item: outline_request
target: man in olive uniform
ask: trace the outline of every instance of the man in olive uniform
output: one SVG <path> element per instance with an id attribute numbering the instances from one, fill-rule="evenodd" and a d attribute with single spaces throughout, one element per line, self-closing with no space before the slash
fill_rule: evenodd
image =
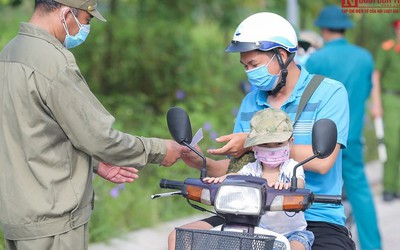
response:
<path id="1" fill-rule="evenodd" d="M 321 33 L 325 43 L 323 47 L 311 55 L 306 63 L 306 67 L 309 72 L 326 76 L 339 81 L 343 83 L 348 93 L 350 110 L 350 120 L 347 147 L 343 152 L 343 168 L 342 172 L 345 190 L 347 198 L 351 205 L 356 223 L 359 241 L 362 250 L 370 250 L 381 249 L 381 240 L 373 197 L 365 172 L 365 168 L 363 150 L 363 129 L 366 106 L 367 101 L 370 95 L 372 87 L 373 59 L 371 54 L 365 49 L 350 43 L 344 37 L 346 31 L 354 25 L 348 16 L 344 14 L 341 8 L 334 5 L 323 8 L 314 24 L 321 29 Z"/>
<path id="2" fill-rule="evenodd" d="M 383 181 L 383 197 L 384 201 L 391 201 L 396 198 L 400 198 L 400 174 L 399 170 L 400 156 L 400 121 L 398 118 L 400 107 L 400 85 L 399 81 L 400 61 L 400 18 L 392 23 L 395 34 L 395 38 L 384 41 L 381 45 L 377 53 L 374 75 L 374 88 L 372 96 L 372 108 L 371 112 L 373 117 L 383 117 L 384 125 L 384 142 L 387 148 L 387 159 L 384 164 Z"/>
<path id="3" fill-rule="evenodd" d="M 8 249 L 26 250 L 30 249 L 45 250 L 83 250 L 88 248 L 88 224 L 92 210 L 93 195 L 92 176 L 96 166 L 98 174 L 107 180 L 118 183 L 133 181 L 137 177 L 135 168 L 151 163 L 169 166 L 176 162 L 185 149 L 174 141 L 134 136 L 113 129 L 114 119 L 91 92 L 76 63 L 74 56 L 68 49 L 75 47 L 82 43 L 88 35 L 92 16 L 104 22 L 104 18 L 97 10 L 97 0 L 36 0 L 34 13 L 28 23 L 21 23 L 18 35 L 6 45 L 0 55 L 0 222 Z"/>

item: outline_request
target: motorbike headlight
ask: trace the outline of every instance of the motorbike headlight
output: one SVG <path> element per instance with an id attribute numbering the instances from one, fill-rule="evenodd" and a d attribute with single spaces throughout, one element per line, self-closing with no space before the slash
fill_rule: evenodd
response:
<path id="1" fill-rule="evenodd" d="M 252 215 L 260 215 L 262 208 L 262 193 L 260 187 L 249 186 L 227 185 L 222 185 L 219 190 L 216 196 L 214 205 L 217 212 L 222 214 L 227 213 L 235 214 Z"/>

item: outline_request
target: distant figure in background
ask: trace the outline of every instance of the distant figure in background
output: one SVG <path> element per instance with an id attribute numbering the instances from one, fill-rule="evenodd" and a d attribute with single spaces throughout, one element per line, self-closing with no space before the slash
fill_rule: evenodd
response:
<path id="1" fill-rule="evenodd" d="M 309 72 L 315 74 L 320 74 L 332 78 L 341 82 L 345 85 L 348 93 L 350 109 L 350 122 L 347 147 L 343 152 L 343 172 L 344 188 L 348 199 L 352 207 L 354 216 L 356 223 L 361 249 L 366 250 L 381 249 L 381 239 L 379 231 L 373 198 L 365 172 L 364 168 L 363 141 L 363 124 L 366 106 L 366 102 L 371 92 L 372 86 L 373 59 L 370 53 L 365 49 L 349 43 L 344 37 L 346 29 L 353 27 L 353 23 L 340 7 L 332 5 L 323 9 L 320 13 L 315 23 L 317 27 L 321 28 L 322 36 L 325 42 L 324 47 L 312 54 L 306 63 L 306 67 Z"/>
<path id="2" fill-rule="evenodd" d="M 398 118 L 398 111 L 400 108 L 400 86 L 399 82 L 400 60 L 400 19 L 396 19 L 392 24 L 395 34 L 395 38 L 384 41 L 381 45 L 377 53 L 374 75 L 374 89 L 372 95 L 372 100 L 371 115 L 375 118 L 383 116 L 384 126 L 384 142 L 387 148 L 387 159 L 384 164 L 383 181 L 383 201 L 391 201 L 395 198 L 400 198 L 400 170 L 399 166 L 400 158 L 400 122 Z"/>
<path id="3" fill-rule="evenodd" d="M 298 50 L 294 59 L 296 63 L 302 65 L 300 66 L 305 66 L 306 63 L 311 54 L 322 47 L 323 45 L 323 38 L 317 33 L 313 31 L 309 30 L 302 30 L 298 35 Z"/>

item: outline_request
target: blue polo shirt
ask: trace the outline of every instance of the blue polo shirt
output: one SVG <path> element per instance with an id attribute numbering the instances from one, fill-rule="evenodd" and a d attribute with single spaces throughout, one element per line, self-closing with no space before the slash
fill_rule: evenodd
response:
<path id="1" fill-rule="evenodd" d="M 312 145 L 312 129 L 313 125 L 316 121 L 324 118 L 328 118 L 334 121 L 338 130 L 338 137 L 337 142 L 342 145 L 342 148 L 346 147 L 349 124 L 349 109 L 347 93 L 342 83 L 332 79 L 325 78 L 312 96 L 307 104 L 294 127 L 294 144 Z M 305 171 L 306 179 L 306 188 L 310 189 L 317 194 L 322 194 L 341 195 L 342 189 L 342 152 L 340 152 L 336 161 L 331 169 L 324 175 L 309 171 Z M 254 113 L 262 109 L 270 107 L 267 101 L 267 95 L 265 91 L 255 90 L 246 95 L 239 110 L 234 129 L 234 133 L 250 131 L 250 121 Z M 306 220 L 311 221 L 321 221 L 345 225 L 345 218 L 343 206 L 315 203 L 305 212 Z M 296 115 L 301 96 L 313 76 L 302 67 L 300 76 L 292 93 L 281 108 L 284 111 L 294 120 Z"/>
<path id="2" fill-rule="evenodd" d="M 370 93 L 372 86 L 372 75 L 374 67 L 373 58 L 371 54 L 365 49 L 349 43 L 343 38 L 338 38 L 325 43 L 323 47 L 311 55 L 306 64 L 306 68 L 310 73 L 323 75 L 336 80 L 344 84 L 349 96 L 350 118 L 349 134 L 348 142 L 358 141 L 360 144 L 362 136 L 365 112 L 365 105 Z"/>

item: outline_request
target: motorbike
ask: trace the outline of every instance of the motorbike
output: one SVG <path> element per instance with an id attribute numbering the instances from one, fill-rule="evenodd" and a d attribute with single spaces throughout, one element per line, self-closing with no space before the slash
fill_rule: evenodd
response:
<path id="1" fill-rule="evenodd" d="M 212 230 L 199 230 L 176 228 L 176 250 L 191 249 L 235 249 L 239 250 L 252 249 L 257 250 L 264 249 L 290 249 L 289 241 L 283 235 L 258 227 L 261 217 L 268 211 L 278 211 L 295 212 L 305 211 L 314 203 L 328 203 L 341 205 L 341 195 L 330 195 L 314 194 L 311 190 L 297 187 L 296 169 L 315 158 L 325 158 L 333 152 L 337 139 L 337 131 L 335 123 L 328 119 L 322 119 L 315 122 L 312 131 L 312 139 L 313 155 L 295 166 L 290 188 L 281 190 L 268 187 L 266 179 L 252 176 L 230 175 L 222 183 L 212 184 L 201 181 L 207 175 L 206 164 L 206 158 L 190 144 L 192 139 L 192 130 L 189 117 L 186 111 L 178 107 L 168 109 L 167 116 L 167 122 L 171 135 L 180 144 L 186 146 L 203 159 L 203 165 L 199 178 L 188 178 L 183 181 L 161 179 L 159 188 L 177 190 L 172 192 L 156 194 L 152 195 L 151 199 L 179 195 L 184 197 L 191 206 L 196 209 L 216 214 L 224 219 L 224 224 Z M 214 211 L 204 208 L 208 205 L 213 207 Z"/>

